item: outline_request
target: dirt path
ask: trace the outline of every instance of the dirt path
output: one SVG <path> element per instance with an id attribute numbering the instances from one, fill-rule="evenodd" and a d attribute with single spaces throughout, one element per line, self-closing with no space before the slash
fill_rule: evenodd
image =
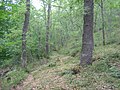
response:
<path id="1" fill-rule="evenodd" d="M 30 73 L 26 79 L 19 85 L 17 87 L 10 89 L 13 90 L 72 90 L 74 89 L 70 89 L 68 85 L 67 85 L 65 81 L 66 81 L 62 76 L 58 75 L 57 71 L 58 72 L 61 72 L 63 68 L 64 64 L 65 61 L 70 59 L 73 57 L 60 55 L 54 55 L 56 56 L 51 56 L 51 60 L 55 60 L 53 61 L 56 62 L 56 67 L 49 67 L 45 66 L 44 68 L 36 70 L 36 71 Z"/>
<path id="2" fill-rule="evenodd" d="M 67 76 L 67 75 L 71 75 L 66 73 L 66 78 L 65 75 L 61 75 L 66 72 L 64 71 L 66 70 L 68 71 L 75 66 L 77 62 L 74 61 L 76 61 L 75 58 L 68 56 L 61 55 L 57 54 L 54 54 L 54 55 L 50 57 L 51 62 L 47 64 L 40 67 L 34 71 L 30 73 L 26 79 L 20 84 L 16 87 L 15 87 L 10 90 L 118 90 L 120 89 L 116 89 L 110 84 L 105 82 L 104 78 L 106 75 L 106 79 L 108 77 L 106 73 L 94 73 L 94 74 L 88 71 L 87 72 L 85 71 L 82 73 L 70 76 Z M 67 81 L 72 80 L 72 83 Z M 97 77 L 100 76 L 99 78 Z M 82 69 L 81 70 L 82 72 Z M 87 77 L 84 77 L 85 76 Z"/>

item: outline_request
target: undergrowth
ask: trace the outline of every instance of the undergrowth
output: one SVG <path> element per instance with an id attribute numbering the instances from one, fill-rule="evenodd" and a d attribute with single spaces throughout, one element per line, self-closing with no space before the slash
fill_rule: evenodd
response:
<path id="1" fill-rule="evenodd" d="M 60 76 L 58 77 L 63 78 L 64 81 L 68 86 L 70 88 L 73 90 L 120 90 L 120 46 L 113 44 L 112 45 L 100 46 L 98 48 L 98 46 L 94 48 L 93 64 L 85 68 L 80 67 L 79 64 L 79 53 L 78 51 L 79 47 L 78 47 L 65 55 L 61 55 L 55 52 L 53 54 L 49 59 L 49 62 L 46 64 L 40 66 L 40 63 L 36 62 L 36 63 L 29 64 L 27 69 L 28 69 L 29 72 L 31 72 L 35 79 L 40 79 L 40 77 L 43 82 L 44 80 L 44 84 L 49 82 L 50 81 L 45 79 L 48 78 L 51 80 L 51 79 Z M 23 79 L 27 77 L 28 73 L 26 70 L 20 69 L 19 68 L 14 71 L 12 71 L 8 73 L 3 77 L 1 78 L 3 90 L 10 90 L 8 89 L 12 86 L 15 86 L 20 83 Z M 75 56 L 74 57 L 72 56 L 73 52 L 77 52 Z M 41 78 L 42 75 L 45 78 Z M 56 88 L 53 88 L 56 90 L 57 86 Z M 49 76 L 50 73 L 50 78 Z M 60 53 L 62 53 L 61 51 Z"/>
<path id="2" fill-rule="evenodd" d="M 2 90 L 8 90 L 13 87 L 14 87 L 20 83 L 25 77 L 26 79 L 26 77 L 28 73 L 27 74 L 24 70 L 20 69 L 21 70 L 16 70 L 8 72 L 5 76 L 1 78 Z"/>

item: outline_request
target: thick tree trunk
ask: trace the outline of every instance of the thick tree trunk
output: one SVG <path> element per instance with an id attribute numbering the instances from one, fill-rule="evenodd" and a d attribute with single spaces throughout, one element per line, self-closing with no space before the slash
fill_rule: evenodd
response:
<path id="1" fill-rule="evenodd" d="M 26 67 L 27 60 L 26 47 L 26 35 L 28 28 L 29 23 L 30 11 L 30 0 L 26 0 L 26 6 L 25 19 L 22 32 L 22 52 L 21 57 L 22 63 L 22 67 Z"/>
<path id="2" fill-rule="evenodd" d="M 105 45 L 105 29 L 104 31 L 105 27 L 104 16 L 104 11 L 103 4 L 103 0 L 101 0 L 101 10 L 102 22 L 102 29 L 103 41 L 103 45 Z"/>
<path id="3" fill-rule="evenodd" d="M 48 14 L 47 19 L 46 32 L 46 55 L 50 54 L 49 53 L 49 36 L 50 24 L 50 19 L 51 7 L 51 0 L 49 0 L 48 5 L 48 12 L 47 10 Z"/>
<path id="4" fill-rule="evenodd" d="M 93 36 L 93 17 L 94 13 L 93 8 L 94 10 L 94 4 L 93 0 L 84 0 L 84 22 L 83 31 L 82 44 L 82 48 L 80 60 L 80 65 L 83 66 L 88 66 L 86 65 L 92 64 L 92 58 L 94 45 Z"/>

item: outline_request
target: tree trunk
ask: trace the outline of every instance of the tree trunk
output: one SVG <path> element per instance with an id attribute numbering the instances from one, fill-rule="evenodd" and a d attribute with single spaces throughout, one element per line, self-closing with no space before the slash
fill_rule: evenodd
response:
<path id="1" fill-rule="evenodd" d="M 42 0 L 43 4 L 44 14 L 45 25 L 46 27 L 46 5 L 44 0 Z"/>
<path id="2" fill-rule="evenodd" d="M 30 0 L 26 0 L 26 7 L 25 18 L 22 32 L 22 52 L 21 57 L 22 63 L 22 67 L 26 67 L 27 59 L 26 46 L 26 35 L 28 28 L 29 23 L 30 11 Z"/>
<path id="3" fill-rule="evenodd" d="M 49 53 L 49 36 L 50 24 L 50 19 L 51 7 L 51 0 L 49 0 L 48 3 L 48 12 L 47 10 L 48 14 L 47 19 L 46 32 L 46 55 L 50 54 Z"/>
<path id="4" fill-rule="evenodd" d="M 92 57 L 94 45 L 93 34 L 93 17 L 94 13 L 93 8 L 94 10 L 94 4 L 93 0 L 84 0 L 84 19 L 83 32 L 82 43 L 82 47 L 80 61 L 80 65 L 82 66 L 86 66 L 90 64 L 92 64 Z"/>
<path id="5" fill-rule="evenodd" d="M 104 11 L 103 4 L 103 0 L 101 0 L 101 10 L 102 22 L 102 29 L 103 41 L 103 45 L 105 45 L 105 30 L 103 29 L 105 29 L 104 16 Z"/>
<path id="6" fill-rule="evenodd" d="M 38 60 L 39 60 L 42 52 L 41 51 L 41 45 L 42 47 L 41 42 L 41 33 L 39 29 L 41 27 L 38 27 L 36 32 L 38 33 L 38 43 L 37 56 Z M 39 22 L 38 21 L 38 23 L 39 23 Z"/>
<path id="7" fill-rule="evenodd" d="M 38 50 L 40 51 L 41 47 L 41 33 L 42 32 L 38 31 Z M 40 53 L 40 52 L 39 52 L 39 53 Z"/>

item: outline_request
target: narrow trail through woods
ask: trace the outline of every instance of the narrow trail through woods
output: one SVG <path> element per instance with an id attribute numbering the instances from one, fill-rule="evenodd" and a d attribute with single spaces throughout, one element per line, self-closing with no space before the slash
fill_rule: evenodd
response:
<path id="1" fill-rule="evenodd" d="M 118 78 L 116 78 L 112 76 L 111 75 L 112 71 L 110 74 L 108 71 L 104 71 L 98 72 L 98 70 L 103 70 L 104 68 L 104 67 L 111 70 L 111 68 L 110 67 L 106 67 L 107 63 L 103 62 L 103 60 L 98 60 L 97 58 L 96 62 L 95 60 L 92 66 L 85 68 L 80 67 L 79 70 L 80 70 L 79 73 L 75 74 L 74 73 L 75 70 L 78 70 L 77 64 L 79 63 L 79 59 L 77 57 L 73 57 L 66 55 L 62 55 L 55 52 L 50 56 L 49 61 L 48 63 L 38 67 L 34 68 L 35 70 L 30 73 L 29 74 L 22 82 L 15 87 L 13 87 L 9 90 L 120 90 L 117 86 L 116 88 L 115 85 L 118 83 L 119 86 L 119 82 Z M 119 69 L 120 62 L 116 61 L 113 64 L 113 61 L 111 61 L 108 64 L 112 65 L 117 68 Z M 111 59 L 111 57 L 110 56 L 110 61 Z M 115 60 L 115 58 L 112 59 Z M 110 82 L 110 83 L 108 82 L 109 80 Z M 101 66 L 102 64 L 102 68 Z M 116 68 L 115 70 L 117 70 Z M 117 58 L 116 59 L 117 61 Z"/>
<path id="2" fill-rule="evenodd" d="M 66 56 L 57 54 L 55 55 L 50 57 L 52 61 L 56 63 L 56 67 L 49 67 L 45 66 L 42 68 L 40 68 L 30 73 L 26 79 L 19 85 L 17 87 L 10 89 L 13 90 L 74 90 L 70 88 L 67 84 L 65 78 L 59 75 L 58 73 L 63 71 L 61 70 L 64 70 L 64 68 L 68 67 L 66 66 L 65 66 L 64 62 L 66 62 L 68 60 L 73 58 L 74 57 Z"/>

